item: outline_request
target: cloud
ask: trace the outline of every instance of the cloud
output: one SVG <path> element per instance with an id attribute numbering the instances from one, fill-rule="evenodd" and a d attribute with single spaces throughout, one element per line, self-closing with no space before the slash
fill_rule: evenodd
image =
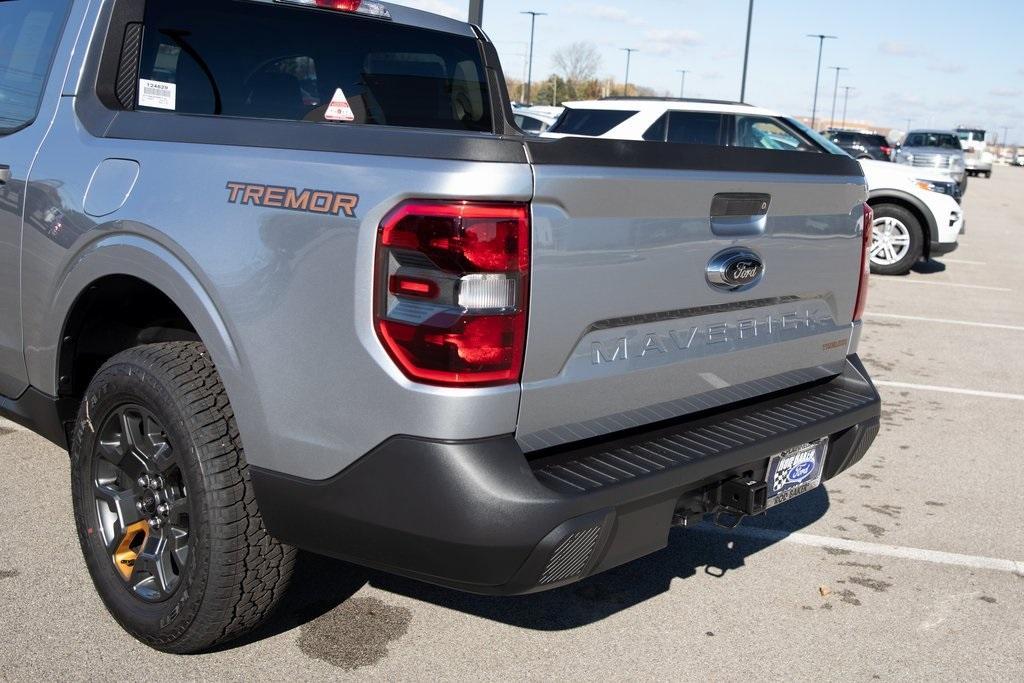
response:
<path id="1" fill-rule="evenodd" d="M 990 95 L 1002 98 L 1016 98 L 1021 96 L 1022 92 L 1020 89 L 1004 87 L 1000 86 L 1001 87 L 996 87 L 990 90 Z"/>
<path id="2" fill-rule="evenodd" d="M 634 26 L 646 26 L 647 22 L 624 9 L 608 5 L 594 4 L 572 4 L 567 8 L 571 13 L 579 15 L 588 16 L 595 19 Z"/>
<path id="3" fill-rule="evenodd" d="M 953 97 L 948 97 L 940 101 L 939 104 L 942 109 L 958 109 L 967 107 L 973 103 L 972 98 L 965 96 L 951 96 Z"/>
<path id="4" fill-rule="evenodd" d="M 669 55 L 683 48 L 699 45 L 703 43 L 703 37 L 697 32 L 687 29 L 651 29 L 645 32 L 643 51 L 663 56 Z"/>
<path id="5" fill-rule="evenodd" d="M 945 63 L 947 64 L 935 64 L 929 65 L 928 69 L 932 71 L 950 75 L 962 73 L 966 70 L 965 66 L 961 64 Z"/>
<path id="6" fill-rule="evenodd" d="M 646 37 L 649 41 L 671 43 L 684 46 L 691 46 L 700 45 L 703 41 L 702 36 L 697 32 L 687 29 L 653 29 L 646 32 Z"/>
<path id="7" fill-rule="evenodd" d="M 921 107 L 927 104 L 924 98 L 915 94 L 904 92 L 890 92 L 885 99 L 885 104 L 898 109 L 910 107 L 916 108 Z"/>
<path id="8" fill-rule="evenodd" d="M 885 41 L 879 44 L 879 51 L 889 56 L 910 57 L 917 55 L 919 51 L 906 44 L 893 41 Z"/>
<path id="9" fill-rule="evenodd" d="M 466 12 L 443 0 L 401 0 L 395 4 L 400 4 L 411 8 L 425 11 L 461 20 L 466 20 Z"/>

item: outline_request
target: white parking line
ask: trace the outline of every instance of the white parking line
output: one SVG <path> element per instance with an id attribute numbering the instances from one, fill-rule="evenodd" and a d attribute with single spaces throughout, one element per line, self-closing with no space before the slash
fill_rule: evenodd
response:
<path id="1" fill-rule="evenodd" d="M 1012 292 L 1012 289 L 1006 288 L 976 285 L 935 281 L 928 281 L 913 279 L 890 277 L 884 278 L 875 278 L 875 281 L 882 281 L 886 282 L 938 286 L 1002 292 Z"/>
<path id="2" fill-rule="evenodd" d="M 1024 331 L 1024 326 L 1017 326 L 1000 324 L 963 321 L 949 319 L 890 314 L 876 313 L 869 312 L 864 314 L 869 318 L 878 318 L 936 323 L 975 327 L 1016 331 Z"/>
<path id="3" fill-rule="evenodd" d="M 988 398 L 1011 400 L 1024 401 L 1024 395 L 996 392 L 992 392 L 958 388 L 887 381 L 874 381 L 876 386 L 945 393 Z"/>
<path id="4" fill-rule="evenodd" d="M 700 526 L 696 529 L 727 535 L 737 535 L 761 541 L 776 542 L 786 542 L 815 547 L 841 550 L 868 555 L 883 556 L 978 569 L 984 569 L 1012 573 L 1024 576 L 1024 562 L 1002 559 L 866 542 L 820 536 L 803 533 L 789 533 L 782 531 L 752 527 L 741 526 L 731 530 L 718 529 L 717 527 Z"/>
<path id="5" fill-rule="evenodd" d="M 947 263 L 963 265 L 986 266 L 984 265 L 988 265 L 984 262 L 970 260 L 952 259 L 940 258 L 939 260 L 943 263 Z"/>

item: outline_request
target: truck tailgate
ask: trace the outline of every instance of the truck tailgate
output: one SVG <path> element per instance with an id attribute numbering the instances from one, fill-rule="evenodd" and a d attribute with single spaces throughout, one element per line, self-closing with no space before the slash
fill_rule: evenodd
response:
<path id="1" fill-rule="evenodd" d="M 841 371 L 853 332 L 851 321 L 859 281 L 864 180 L 854 161 L 832 155 L 715 148 L 590 140 L 573 142 L 563 154 L 551 142 L 534 146 L 533 258 L 528 338 L 517 439 L 525 450 L 534 451 L 673 418 L 832 376 Z M 708 282 L 709 263 L 716 255 L 732 250 L 748 250 L 763 262 L 763 275 L 755 287 L 730 292 Z M 738 214 L 711 219 L 714 197 L 739 198 L 725 213 Z M 592 145 L 583 163 L 571 152 L 582 144 Z M 767 202 L 766 216 L 756 215 Z M 753 195 L 760 203 L 743 203 Z M 723 214 L 720 200 L 714 213 Z"/>

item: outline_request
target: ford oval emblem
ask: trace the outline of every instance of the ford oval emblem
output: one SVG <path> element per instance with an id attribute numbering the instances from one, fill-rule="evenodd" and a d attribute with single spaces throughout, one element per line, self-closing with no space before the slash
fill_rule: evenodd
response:
<path id="1" fill-rule="evenodd" d="M 800 482 L 807 478 L 813 471 L 815 467 L 815 462 L 808 460 L 797 464 L 788 472 L 788 479 L 792 482 Z"/>
<path id="2" fill-rule="evenodd" d="M 730 249 L 716 255 L 709 263 L 707 269 L 707 278 L 710 284 L 716 287 L 732 291 L 743 291 L 753 287 L 762 279 L 764 272 L 764 264 L 760 257 L 752 251 L 745 249 Z"/>

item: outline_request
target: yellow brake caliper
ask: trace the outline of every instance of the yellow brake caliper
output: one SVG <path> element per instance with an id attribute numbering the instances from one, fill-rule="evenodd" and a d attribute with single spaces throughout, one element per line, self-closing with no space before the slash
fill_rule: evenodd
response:
<path id="1" fill-rule="evenodd" d="M 131 525 L 125 530 L 124 535 L 113 556 L 115 566 L 126 582 L 130 579 L 139 551 L 145 544 L 149 534 L 150 526 L 148 520 L 142 520 Z"/>

